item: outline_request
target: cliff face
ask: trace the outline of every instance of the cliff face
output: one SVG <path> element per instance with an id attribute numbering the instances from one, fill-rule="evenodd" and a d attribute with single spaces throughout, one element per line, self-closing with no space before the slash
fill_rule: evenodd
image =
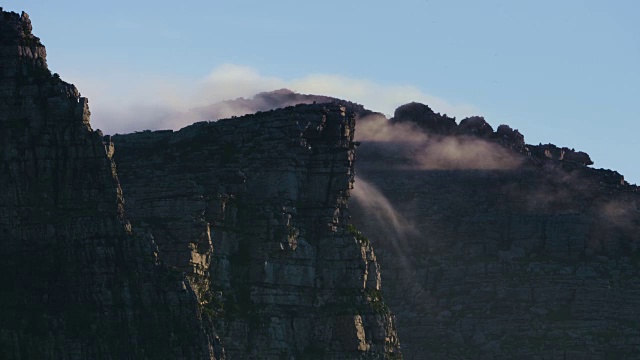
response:
<path id="1" fill-rule="evenodd" d="M 592 163 L 587 154 L 551 145 L 528 146 L 520 133 L 502 125 L 495 133 L 480 117 L 449 126 L 438 118 L 420 125 L 423 135 L 416 143 L 364 141 L 359 147 L 354 202 L 350 203 L 354 224 L 366 231 L 377 250 L 382 269 L 383 294 L 398 320 L 398 329 L 405 359 L 570 359 L 637 358 L 640 342 L 640 282 L 638 246 L 640 242 L 640 193 L 637 187 L 626 183 L 621 175 L 613 171 L 592 169 L 584 165 Z M 408 121 L 423 121 L 418 115 Z"/>
<path id="2" fill-rule="evenodd" d="M 32 35 L 28 15 L 0 11 L 0 324 L 0 358 L 8 359 L 205 358 L 222 358 L 211 324 L 202 317 L 196 296 L 182 276 L 157 265 L 152 242 L 131 235 L 130 226 L 123 216 L 123 199 L 112 159 L 112 143 L 90 127 L 87 99 L 81 97 L 74 86 L 62 81 L 47 70 L 45 50 L 38 38 Z"/>
<path id="3" fill-rule="evenodd" d="M 370 244 L 349 226 L 349 214 L 346 206 L 353 180 L 355 118 L 344 107 L 333 104 L 315 105 L 303 105 L 210 123 L 198 123 L 178 131 L 145 132 L 115 136 L 118 171 L 127 199 L 127 214 L 135 231 L 153 237 L 168 264 L 188 273 L 201 301 L 220 331 L 227 356 L 241 359 L 322 358 L 343 359 L 366 358 L 379 359 L 399 356 L 399 348 L 391 316 L 381 298 L 379 266 Z"/>
<path id="4" fill-rule="evenodd" d="M 519 132 L 501 124 L 495 131 L 481 116 L 459 122 L 416 102 L 399 108 L 391 122 L 354 104 L 308 104 L 209 123 L 197 123 L 178 131 L 150 131 L 106 137 L 90 128 L 88 101 L 47 69 L 45 49 L 32 33 L 28 15 L 0 12 L 0 295 L 0 357 L 9 359 L 60 358 L 282 359 L 391 359 L 401 357 L 394 322 L 386 304 L 397 314 L 405 359 L 576 359 L 635 358 L 640 350 L 640 253 L 640 193 L 616 172 L 591 169 L 589 154 L 553 145 L 528 146 Z M 259 106 L 271 107 L 287 101 L 323 102 L 335 99 L 280 92 L 259 95 Z M 358 178 L 354 189 L 355 114 L 366 118 L 359 122 Z M 248 106 L 243 98 L 234 105 Z"/>
<path id="5" fill-rule="evenodd" d="M 178 132 L 146 132 L 116 137 L 123 189 L 114 164 L 114 141 L 90 128 L 88 102 L 74 86 L 64 82 L 47 70 L 44 48 L 32 33 L 28 15 L 0 12 L 0 141 L 0 189 L 0 357 L 12 359 L 43 358 L 80 359 L 92 358 L 215 359 L 228 358 L 255 359 L 380 359 L 401 357 L 392 317 L 380 296 L 380 269 L 370 244 L 350 224 L 346 205 L 353 179 L 355 117 L 340 106 L 308 105 L 212 123 L 197 123 Z M 213 325 L 222 331 L 220 342 Z"/>

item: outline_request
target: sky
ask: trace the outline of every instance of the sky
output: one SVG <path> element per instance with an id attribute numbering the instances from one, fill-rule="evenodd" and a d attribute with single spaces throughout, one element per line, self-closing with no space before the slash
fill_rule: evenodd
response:
<path id="1" fill-rule="evenodd" d="M 588 0 L 546 1 L 402 0 L 390 1 L 330 0 L 311 2 L 278 0 L 264 1 L 121 1 L 95 2 L 35 0 L 3 0 L 4 10 L 29 13 L 36 33 L 47 48 L 49 68 L 89 97 L 93 126 L 111 134 L 155 128 L 161 118 L 198 106 L 284 87 L 301 92 L 335 96 L 360 103 L 370 109 L 392 115 L 394 108 L 411 100 L 426 103 L 437 111 L 460 118 L 482 114 L 494 128 L 504 123 L 522 131 L 528 144 L 550 143 L 589 152 L 597 167 L 616 169 L 631 183 L 640 183 L 640 170 L 636 156 L 640 151 L 640 21 L 640 2 L 633 0 L 592 1 Z"/>

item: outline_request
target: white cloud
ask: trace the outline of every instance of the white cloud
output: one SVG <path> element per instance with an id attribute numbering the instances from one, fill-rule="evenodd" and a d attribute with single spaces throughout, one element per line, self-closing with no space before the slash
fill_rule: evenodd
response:
<path id="1" fill-rule="evenodd" d="M 425 93 L 416 87 L 409 85 L 385 85 L 369 80 L 330 74 L 314 74 L 299 78 L 289 79 L 264 75 L 254 68 L 232 64 L 225 64 L 217 67 L 206 77 L 196 80 L 174 77 L 165 77 L 149 74 L 120 71 L 112 71 L 110 75 L 103 77 L 68 76 L 66 80 L 75 83 L 83 95 L 89 97 L 92 114 L 92 126 L 111 134 L 118 132 L 122 133 L 148 129 L 180 128 L 196 121 L 209 119 L 198 119 L 184 113 L 189 109 L 239 97 L 249 98 L 259 92 L 287 88 L 297 92 L 330 96 L 340 98 L 362 104 L 367 108 L 392 115 L 395 108 L 408 102 L 415 101 L 427 104 L 436 111 L 460 118 L 480 113 L 471 106 L 463 104 L 452 104 L 443 99 Z"/>
<path id="2" fill-rule="evenodd" d="M 290 82 L 290 89 L 305 93 L 315 93 L 337 97 L 359 103 L 370 109 L 391 115 L 397 107 L 412 101 L 420 102 L 428 105 L 437 112 L 446 113 L 453 116 L 464 117 L 477 114 L 477 110 L 469 105 L 454 105 L 440 98 L 425 93 L 416 87 L 409 85 L 384 85 L 365 79 L 357 79 L 328 74 L 317 74 L 294 80 Z"/>

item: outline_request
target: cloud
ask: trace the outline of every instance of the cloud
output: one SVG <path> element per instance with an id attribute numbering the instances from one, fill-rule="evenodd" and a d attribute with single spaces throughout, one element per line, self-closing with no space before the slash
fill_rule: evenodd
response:
<path id="1" fill-rule="evenodd" d="M 391 115 L 396 107 L 412 100 L 428 104 L 436 111 L 459 117 L 468 116 L 479 112 L 471 106 L 463 104 L 452 104 L 442 99 L 425 93 L 416 87 L 408 85 L 385 85 L 369 80 L 331 74 L 315 74 L 293 79 L 264 75 L 254 68 L 232 64 L 224 64 L 215 68 L 206 76 L 200 79 L 192 79 L 134 72 L 120 69 L 111 69 L 108 75 L 89 77 L 70 73 L 64 78 L 76 85 L 83 95 L 89 97 L 92 114 L 92 126 L 110 134 L 118 132 L 122 133 L 148 129 L 178 129 L 195 121 L 215 119 L 204 119 L 193 113 L 188 113 L 189 109 L 210 105 L 217 102 L 243 97 L 248 98 L 260 92 L 286 88 L 297 92 L 331 96 L 359 103 L 370 109 Z M 234 115 L 233 109 L 226 109 L 225 114 Z"/>
<path id="2" fill-rule="evenodd" d="M 481 170 L 514 169 L 519 167 L 522 161 L 509 150 L 497 144 L 467 136 L 455 137 L 451 136 L 432 140 L 426 143 L 422 150 L 416 154 L 415 160 L 419 169 L 438 169 L 442 170 L 453 169 L 483 169 Z"/>
<path id="3" fill-rule="evenodd" d="M 393 167 L 405 169 L 419 169 L 423 170 L 432 169 L 444 170 L 481 169 L 513 169 L 521 166 L 522 160 L 510 150 L 496 143 L 471 136 L 462 135 L 456 136 L 452 135 L 447 136 L 428 134 L 411 122 L 400 122 L 392 123 L 382 115 L 372 115 L 359 120 L 355 135 L 357 140 L 363 142 L 358 151 L 360 165 L 371 168 L 388 168 Z"/>
<path id="4" fill-rule="evenodd" d="M 436 111 L 460 117 L 470 116 L 478 113 L 477 109 L 469 105 L 452 104 L 440 98 L 424 93 L 416 87 L 408 85 L 384 85 L 365 79 L 359 79 L 327 74 L 318 74 L 291 81 L 290 85 L 292 89 L 302 92 L 309 92 L 341 98 L 362 104 L 375 111 L 390 115 L 399 106 L 414 101 L 428 104 Z"/>
<path id="5" fill-rule="evenodd" d="M 401 264 L 404 269 L 409 269 L 409 258 L 411 246 L 411 239 L 421 235 L 414 224 L 406 218 L 397 210 L 386 196 L 375 186 L 360 176 L 355 181 L 353 190 L 351 192 L 352 200 L 359 205 L 353 208 L 354 212 L 359 214 L 354 219 L 354 220 L 363 222 L 356 224 L 363 229 L 367 229 L 364 234 L 380 241 L 386 241 L 390 242 Z"/>

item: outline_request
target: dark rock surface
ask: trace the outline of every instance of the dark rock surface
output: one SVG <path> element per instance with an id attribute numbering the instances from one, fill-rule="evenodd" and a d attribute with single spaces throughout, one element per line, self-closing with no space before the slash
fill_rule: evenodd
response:
<path id="1" fill-rule="evenodd" d="M 585 165 L 593 165 L 593 161 L 587 153 L 564 147 L 558 147 L 552 144 L 541 145 L 526 145 L 522 134 L 506 125 L 500 125 L 495 132 L 490 124 L 482 116 L 472 116 L 461 120 L 459 124 L 452 118 L 444 114 L 436 113 L 427 105 L 413 102 L 398 107 L 394 113 L 394 117 L 389 120 L 389 124 L 411 124 L 418 130 L 431 137 L 439 138 L 452 136 L 460 138 L 465 136 L 482 139 L 498 143 L 505 147 L 510 148 L 518 152 L 538 158 L 543 159 L 565 160 L 579 163 Z M 365 116 L 371 114 L 362 114 Z"/>
<path id="2" fill-rule="evenodd" d="M 640 348 L 640 192 L 617 172 L 586 167 L 591 161 L 587 154 L 551 145 L 525 146 L 523 135 L 503 125 L 494 132 L 459 135 L 459 130 L 447 130 L 449 135 L 442 136 L 441 130 L 428 133 L 428 138 L 438 137 L 440 143 L 453 142 L 459 146 L 450 152 L 464 151 L 470 156 L 481 149 L 508 149 L 517 166 L 488 168 L 431 168 L 407 165 L 412 157 L 420 155 L 423 143 L 382 142 L 364 143 L 359 147 L 354 201 L 350 202 L 354 224 L 365 231 L 375 246 L 382 269 L 383 293 L 389 306 L 396 316 L 405 359 L 637 359 Z M 485 129 L 483 118 L 474 128 Z M 468 142 L 470 138 L 481 138 L 482 142 Z"/>
<path id="3" fill-rule="evenodd" d="M 133 235 L 123 213 L 122 193 L 111 157 L 113 150 L 111 141 L 90 128 L 88 102 L 73 85 L 64 82 L 47 68 L 45 50 L 38 38 L 31 34 L 31 24 L 27 15 L 4 12 L 0 11 L 0 359 L 164 359 L 208 359 L 224 357 L 209 318 L 203 317 L 196 295 L 181 273 L 159 266 L 152 241 Z"/>
<path id="4" fill-rule="evenodd" d="M 402 123 L 409 122 L 417 124 L 419 128 L 431 134 L 446 135 L 452 134 L 457 127 L 457 125 L 454 118 L 449 117 L 445 114 L 436 113 L 427 105 L 415 102 L 413 102 L 401 106 L 396 109 L 393 117 L 390 121 L 393 123 Z"/>
<path id="5" fill-rule="evenodd" d="M 44 48 L 32 33 L 28 15 L 0 12 L 0 140 L 0 189 L 0 357 L 11 359 L 121 359 L 219 359 L 228 359 L 381 359 L 401 357 L 393 319 L 380 295 L 380 272 L 371 244 L 350 225 L 346 206 L 353 180 L 355 115 L 339 105 L 306 105 L 213 123 L 197 123 L 178 132 L 165 131 L 116 136 L 118 160 L 125 185 L 123 195 L 114 160 L 114 140 L 90 128 L 88 102 L 73 85 L 65 83 L 47 69 Z M 219 339 L 213 326 L 221 330 Z"/>
<path id="6" fill-rule="evenodd" d="M 320 358 L 343 359 L 381 359 L 400 355 L 392 318 L 380 296 L 379 266 L 369 242 L 348 226 L 350 217 L 346 206 L 353 180 L 355 114 L 336 104 L 303 105 L 210 123 L 197 123 L 178 131 L 145 132 L 115 136 L 118 171 L 127 200 L 127 214 L 135 231 L 154 237 L 166 262 L 190 274 L 191 281 L 218 328 L 228 357 L 242 359 Z"/>
<path id="7" fill-rule="evenodd" d="M 593 163 L 587 153 L 549 144 L 527 145 L 521 133 L 502 124 L 495 131 L 482 116 L 457 121 L 416 102 L 399 107 L 391 120 L 367 133 L 358 149 L 358 175 L 354 188 L 355 119 L 362 116 L 361 130 L 381 116 L 350 102 L 282 90 L 230 102 L 251 112 L 302 102 L 306 104 L 210 123 L 200 122 L 178 131 L 146 131 L 110 138 L 90 129 L 88 99 L 47 69 L 45 48 L 32 33 L 28 16 L 0 11 L 0 295 L 0 359 L 32 359 L 143 358 L 158 359 L 380 359 L 401 357 L 392 310 L 396 316 L 405 359 L 640 359 L 640 190 L 614 171 L 589 168 Z M 214 118 L 216 109 L 200 109 Z"/>

